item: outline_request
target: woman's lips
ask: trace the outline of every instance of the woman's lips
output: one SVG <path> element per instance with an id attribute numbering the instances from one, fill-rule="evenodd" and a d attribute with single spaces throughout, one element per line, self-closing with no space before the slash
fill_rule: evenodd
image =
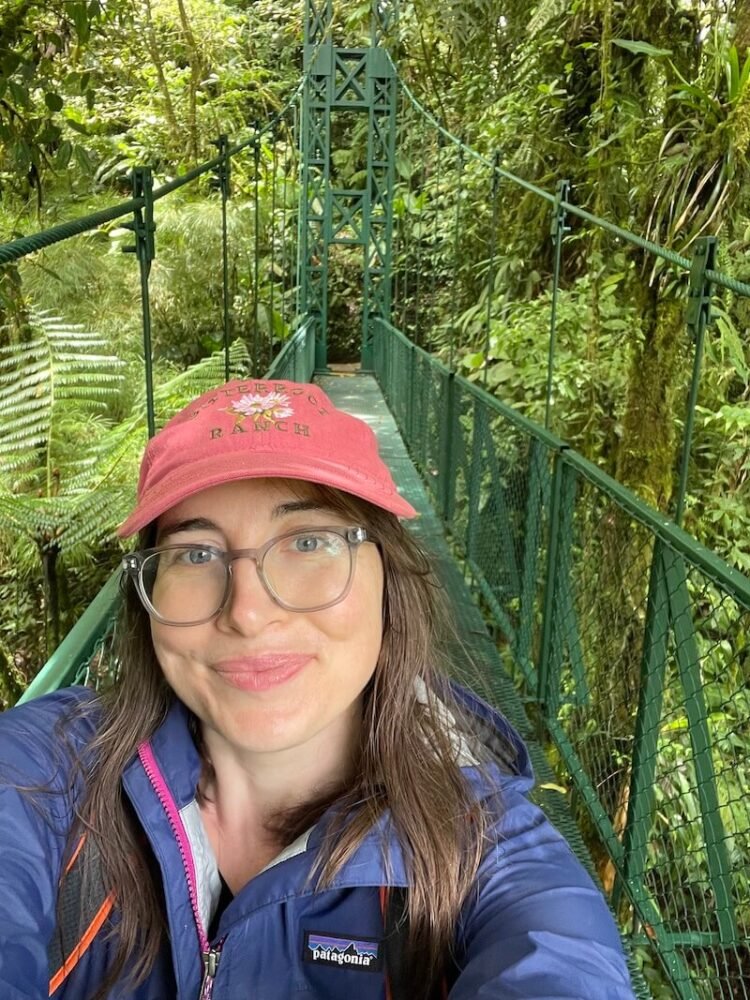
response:
<path id="1" fill-rule="evenodd" d="M 265 654 L 258 656 L 221 661 L 212 667 L 225 683 L 245 691 L 264 691 L 285 683 L 301 671 L 311 658 L 310 654 Z"/>

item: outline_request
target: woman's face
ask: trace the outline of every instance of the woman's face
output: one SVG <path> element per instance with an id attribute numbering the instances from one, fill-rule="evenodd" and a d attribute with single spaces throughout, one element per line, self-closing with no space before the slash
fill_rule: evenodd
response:
<path id="1" fill-rule="evenodd" d="M 240 752 L 263 753 L 305 746 L 323 752 L 325 743 L 349 744 L 360 725 L 362 692 L 374 672 L 382 640 L 383 568 L 376 545 L 366 541 L 357 548 L 351 589 L 342 601 L 324 610 L 305 612 L 288 611 L 273 601 L 261 583 L 253 560 L 241 557 L 234 562 L 232 594 L 222 613 L 207 623 L 185 627 L 165 625 L 152 620 L 152 637 L 157 657 L 169 686 L 208 728 Z M 304 484 L 274 479 L 257 479 L 226 483 L 190 496 L 159 518 L 157 545 L 193 543 L 224 549 L 257 548 L 270 539 L 296 528 L 353 525 L 311 499 L 305 499 Z"/>

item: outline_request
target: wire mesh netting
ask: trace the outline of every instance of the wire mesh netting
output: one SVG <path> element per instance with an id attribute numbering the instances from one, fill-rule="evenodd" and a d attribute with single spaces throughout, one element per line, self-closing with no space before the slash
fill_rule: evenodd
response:
<path id="1" fill-rule="evenodd" d="M 539 602 L 542 566 L 540 559 L 546 504 L 550 487 L 551 456 L 547 445 L 527 433 L 517 415 L 476 387 L 455 376 L 392 328 L 384 327 L 378 350 L 377 370 L 389 402 L 407 440 L 411 456 L 423 476 L 437 510 L 488 609 L 502 627 L 504 639 L 514 654 L 508 658 L 532 684 L 536 673 L 531 656 L 534 639 L 534 610 Z"/>
<path id="2" fill-rule="evenodd" d="M 745 593 L 735 593 L 729 580 L 712 575 L 699 547 L 683 552 L 654 531 L 601 485 L 564 463 L 562 515 L 554 578 L 546 708 L 554 730 L 559 725 L 572 758 L 565 763 L 587 801 L 595 802 L 591 818 L 600 847 L 600 870 L 604 885 L 620 899 L 618 877 L 637 908 L 621 905 L 621 917 L 639 922 L 646 936 L 657 935 L 666 949 L 677 948 L 670 960 L 674 976 L 688 976 L 696 997 L 750 996 L 749 934 L 750 816 L 750 760 L 746 749 L 750 726 L 747 638 L 750 615 Z"/>
<path id="3" fill-rule="evenodd" d="M 454 375 L 384 323 L 375 359 L 378 377 L 488 621 L 495 628 L 503 657 L 523 696 L 552 737 L 550 752 L 582 830 L 603 888 L 647 969 L 654 996 L 696 998 L 750 997 L 750 760 L 746 749 L 750 736 L 749 658 L 750 592 L 747 581 L 599 471 L 473 385 Z"/>

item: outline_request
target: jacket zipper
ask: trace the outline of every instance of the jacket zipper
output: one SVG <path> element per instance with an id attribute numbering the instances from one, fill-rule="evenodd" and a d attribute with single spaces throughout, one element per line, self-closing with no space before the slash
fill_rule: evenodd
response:
<path id="1" fill-rule="evenodd" d="M 186 880 L 191 907 L 198 936 L 203 967 L 203 976 L 198 1000 L 212 1000 L 214 980 L 218 967 L 223 940 L 212 948 L 203 927 L 198 906 L 195 872 L 189 840 L 177 808 L 156 761 L 151 747 L 148 741 L 144 741 L 138 748 L 138 755 L 147 776 L 166 814 L 180 853 Z"/>
<path id="2" fill-rule="evenodd" d="M 208 951 L 203 952 L 202 957 L 204 970 L 200 993 L 199 1000 L 212 1000 L 213 996 L 213 988 L 215 976 L 217 971 L 221 953 L 221 943 L 214 948 L 209 947 Z"/>

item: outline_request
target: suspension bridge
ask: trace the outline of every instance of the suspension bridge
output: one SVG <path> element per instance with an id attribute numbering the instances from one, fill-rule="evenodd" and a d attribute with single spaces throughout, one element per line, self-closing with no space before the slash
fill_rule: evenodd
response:
<path id="1" fill-rule="evenodd" d="M 750 288 L 715 269 L 715 241 L 704 237 L 687 259 L 576 207 L 563 179 L 552 192 L 537 187 L 468 147 L 419 104 L 399 76 L 386 44 L 393 25 L 389 5 L 374 4 L 371 45 L 348 48 L 334 43 L 330 2 L 307 0 L 303 80 L 278 114 L 237 142 L 218 136 L 216 157 L 158 187 L 148 166 L 133 170 L 131 198 L 108 209 L 0 246 L 2 265 L 114 222 L 129 228 L 140 273 L 148 434 L 166 420 L 153 387 L 149 276 L 158 246 L 158 204 L 189 184 L 198 186 L 222 205 L 223 286 L 216 317 L 224 340 L 226 377 L 237 374 L 230 345 L 241 331 L 257 378 L 319 380 L 336 404 L 372 422 L 400 489 L 421 514 L 414 529 L 436 557 L 463 638 L 495 702 L 519 729 L 530 747 L 538 779 L 536 799 L 602 885 L 621 929 L 638 997 L 693 999 L 750 997 L 750 827 L 739 802 L 750 795 L 750 702 L 747 697 L 750 581 L 682 530 L 703 341 L 716 288 L 750 296 Z M 671 517 L 652 508 L 560 439 L 552 431 L 557 305 L 567 235 L 577 218 L 685 276 L 685 335 L 694 355 L 676 502 Z M 552 253 L 550 326 L 537 332 L 549 345 L 544 424 L 530 420 L 489 393 L 490 313 L 497 290 L 497 207 L 501 199 L 524 196 L 548 205 Z M 108 655 L 120 575 L 116 573 L 25 692 L 22 701 L 70 683 L 101 684 L 115 669 Z M 464 225 L 481 203 L 485 227 L 481 242 L 482 292 L 475 307 L 486 319 L 487 346 L 476 378 L 467 381 L 456 369 L 456 331 L 444 306 L 454 295 Z M 255 189 L 255 256 L 251 278 L 254 307 L 249 328 L 237 331 L 229 295 L 227 209 L 234 167 L 240 160 Z M 357 371 L 337 372 L 329 356 L 330 282 L 342 258 L 359 260 L 362 288 Z M 358 183 L 341 183 L 334 155 L 354 132 L 367 141 Z M 261 188 L 269 211 L 258 209 Z"/>

